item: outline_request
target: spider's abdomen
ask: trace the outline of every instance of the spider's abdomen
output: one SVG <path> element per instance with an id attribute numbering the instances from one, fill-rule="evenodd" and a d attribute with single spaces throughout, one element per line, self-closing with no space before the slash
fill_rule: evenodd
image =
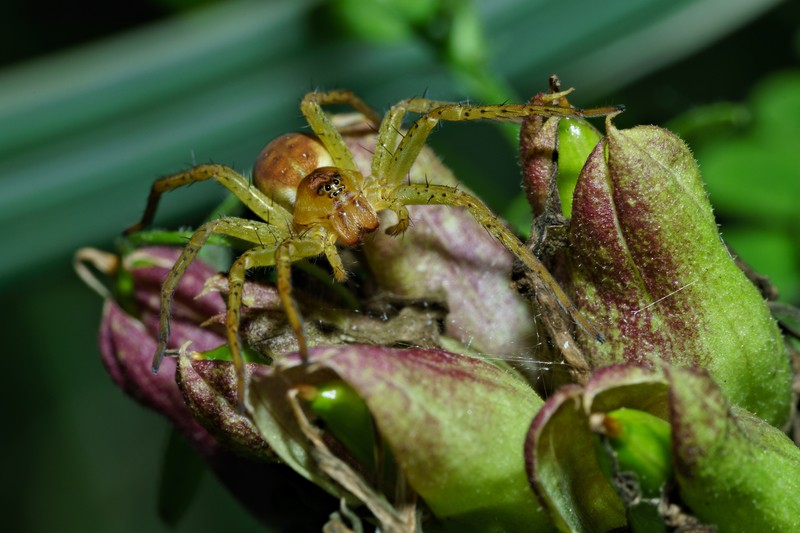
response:
<path id="1" fill-rule="evenodd" d="M 263 149 L 254 163 L 253 172 L 253 183 L 262 192 L 287 209 L 292 210 L 295 204 L 297 191 L 300 182 L 316 168 L 333 165 L 333 161 L 321 142 L 315 137 L 299 133 L 289 133 L 281 136 L 273 140 Z"/>
<path id="2" fill-rule="evenodd" d="M 316 169 L 303 179 L 298 186 L 294 212 L 294 223 L 300 226 L 319 224 L 338 235 L 341 242 L 349 247 L 359 243 L 365 234 L 377 229 L 379 222 L 374 208 L 367 200 L 360 189 L 356 184 L 361 181 L 354 171 L 349 171 L 332 167 L 322 167 Z"/>

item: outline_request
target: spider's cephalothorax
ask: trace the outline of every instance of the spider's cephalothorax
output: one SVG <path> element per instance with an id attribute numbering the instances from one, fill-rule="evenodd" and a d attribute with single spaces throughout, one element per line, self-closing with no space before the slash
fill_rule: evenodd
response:
<path id="1" fill-rule="evenodd" d="M 216 219 L 202 225 L 194 232 L 162 287 L 159 343 L 153 361 L 153 371 L 158 369 L 169 339 L 171 297 L 185 270 L 212 234 L 232 237 L 251 244 L 235 261 L 228 272 L 229 289 L 226 319 L 226 333 L 237 374 L 239 402 L 243 406 L 245 391 L 245 373 L 239 336 L 240 313 L 245 272 L 254 267 L 275 265 L 277 272 L 277 286 L 287 318 L 297 336 L 301 358 L 308 356 L 302 317 L 291 290 L 291 263 L 302 259 L 324 254 L 331 265 L 335 279 L 342 281 L 347 277 L 336 245 L 354 246 L 379 225 L 377 213 L 389 209 L 397 214 L 398 222 L 385 230 L 390 236 L 402 233 L 409 225 L 407 205 L 422 204 L 450 205 L 464 208 L 538 277 L 582 330 L 602 341 L 600 333 L 580 315 L 558 284 L 538 260 L 491 212 L 479 199 L 457 188 L 429 183 L 408 183 L 405 179 L 433 128 L 441 121 L 467 121 L 480 120 L 517 121 L 528 115 L 561 116 L 600 116 L 618 112 L 620 107 L 609 107 L 586 110 L 562 107 L 511 104 L 488 106 L 458 104 L 414 98 L 400 102 L 391 108 L 383 118 L 349 91 L 311 92 L 303 98 L 301 109 L 316 137 L 300 134 L 283 135 L 267 145 L 256 160 L 252 182 L 228 167 L 217 165 L 200 165 L 184 172 L 157 180 L 153 185 L 142 221 L 128 229 L 129 234 L 151 224 L 161 194 L 181 186 L 213 178 L 240 199 L 257 216 L 255 220 L 229 217 Z M 341 134 L 321 108 L 332 103 L 353 106 L 378 133 L 369 176 L 361 174 Z M 421 115 L 403 132 L 402 122 L 406 112 Z"/>
<path id="2" fill-rule="evenodd" d="M 358 185 L 360 176 L 357 172 L 347 171 L 333 167 L 322 167 L 316 169 L 302 180 L 298 186 L 297 195 L 294 212 L 294 223 L 300 226 L 310 226 L 317 223 L 338 235 L 340 243 L 351 247 L 360 243 L 364 234 L 376 230 L 379 224 L 376 211 L 366 198 Z"/>
<path id="3" fill-rule="evenodd" d="M 365 197 L 363 191 L 364 178 L 358 171 L 342 169 L 332 166 L 333 161 L 323 145 L 316 138 L 300 133 L 294 133 L 281 136 L 269 143 L 259 155 L 253 169 L 253 183 L 263 192 L 293 212 L 293 223 L 302 228 L 317 224 L 338 235 L 340 244 L 351 246 L 360 243 L 365 233 L 376 230 L 379 224 L 375 208 Z"/>

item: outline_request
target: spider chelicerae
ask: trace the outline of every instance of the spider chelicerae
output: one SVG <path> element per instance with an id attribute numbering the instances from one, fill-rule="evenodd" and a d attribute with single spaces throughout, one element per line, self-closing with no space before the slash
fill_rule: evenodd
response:
<path id="1" fill-rule="evenodd" d="M 336 245 L 354 246 L 379 226 L 378 213 L 384 209 L 395 212 L 399 221 L 385 230 L 390 235 L 401 235 L 410 224 L 407 205 L 434 204 L 462 207 L 538 277 L 580 328 L 602 342 L 602 336 L 577 310 L 549 272 L 531 252 L 479 199 L 455 187 L 425 183 L 409 183 L 405 179 L 431 132 L 440 121 L 518 121 L 528 115 L 593 117 L 616 113 L 621 108 L 613 106 L 583 110 L 567 107 L 513 104 L 493 105 L 472 105 L 411 98 L 392 106 L 383 118 L 350 91 L 309 92 L 302 100 L 300 108 L 317 140 L 299 133 L 280 136 L 263 150 L 255 166 L 252 181 L 227 166 L 206 164 L 154 181 L 142 220 L 125 231 L 129 234 L 151 225 L 161 194 L 176 188 L 210 179 L 216 180 L 250 209 L 259 220 L 231 217 L 220 218 L 204 223 L 194 232 L 162 285 L 159 340 L 152 366 L 155 373 L 165 353 L 170 334 L 170 310 L 172 295 L 186 269 L 212 234 L 241 240 L 251 245 L 234 261 L 228 273 L 229 285 L 226 319 L 226 333 L 236 373 L 239 405 L 245 404 L 245 370 L 239 331 L 243 286 L 247 269 L 265 266 L 276 266 L 278 292 L 288 320 L 297 337 L 301 359 L 308 360 L 308 350 L 302 315 L 292 294 L 291 263 L 324 253 L 338 282 L 347 276 Z M 378 133 L 369 176 L 360 173 L 341 133 L 323 110 L 323 105 L 348 105 L 363 115 Z M 401 127 L 406 112 L 420 115 L 406 131 Z"/>

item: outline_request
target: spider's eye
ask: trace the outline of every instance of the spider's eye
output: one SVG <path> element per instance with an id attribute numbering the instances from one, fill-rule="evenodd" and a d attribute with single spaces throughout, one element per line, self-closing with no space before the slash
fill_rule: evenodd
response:
<path id="1" fill-rule="evenodd" d="M 346 188 L 340 174 L 333 174 L 328 181 L 318 187 L 316 191 L 318 196 L 328 195 L 331 199 L 337 196 Z"/>

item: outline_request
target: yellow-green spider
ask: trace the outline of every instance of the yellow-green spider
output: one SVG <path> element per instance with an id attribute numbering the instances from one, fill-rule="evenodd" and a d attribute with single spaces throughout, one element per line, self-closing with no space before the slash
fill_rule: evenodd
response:
<path id="1" fill-rule="evenodd" d="M 479 199 L 457 188 L 444 185 L 409 183 L 405 179 L 431 132 L 440 121 L 472 121 L 477 120 L 518 121 L 528 115 L 592 117 L 618 112 L 621 108 L 614 106 L 583 110 L 565 107 L 511 104 L 495 105 L 470 105 L 412 98 L 392 106 L 381 121 L 380 115 L 349 91 L 310 92 L 301 101 L 301 110 L 317 138 L 300 134 L 285 135 L 268 144 L 255 163 L 252 182 L 227 166 L 206 164 L 154 181 L 142 220 L 125 231 L 129 234 L 151 225 L 160 196 L 166 191 L 213 178 L 242 201 L 260 220 L 229 217 L 212 220 L 197 228 L 163 284 L 161 295 L 160 332 L 152 370 L 157 372 L 170 336 L 170 308 L 173 293 L 186 269 L 212 234 L 229 236 L 251 244 L 230 266 L 226 323 L 226 332 L 237 376 L 239 405 L 244 405 L 245 373 L 239 329 L 245 271 L 259 266 L 276 266 L 278 291 L 289 322 L 297 336 L 301 358 L 309 357 L 302 315 L 292 294 L 291 263 L 324 253 L 338 282 L 347 277 L 336 245 L 353 246 L 379 227 L 378 212 L 387 209 L 397 214 L 398 222 L 385 230 L 389 235 L 401 235 L 409 225 L 408 204 L 439 204 L 466 208 L 476 220 L 539 277 L 579 327 L 602 342 L 602 335 L 578 311 L 548 271 L 531 252 Z M 362 114 L 378 134 L 369 176 L 362 175 L 340 133 L 323 109 L 323 105 L 347 104 Z M 420 115 L 407 131 L 401 127 L 406 112 Z"/>

